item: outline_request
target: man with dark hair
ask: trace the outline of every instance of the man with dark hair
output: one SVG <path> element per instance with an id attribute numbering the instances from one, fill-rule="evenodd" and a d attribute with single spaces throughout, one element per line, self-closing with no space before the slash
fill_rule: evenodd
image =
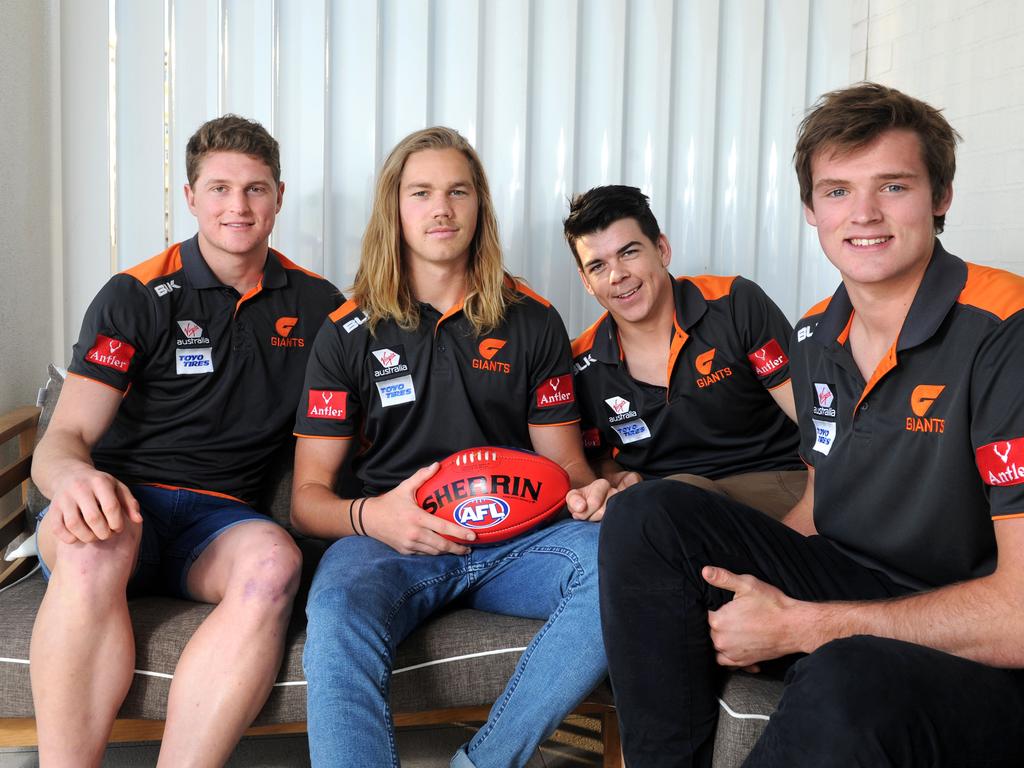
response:
<path id="1" fill-rule="evenodd" d="M 51 502 L 37 525 L 40 559 L 49 583 L 36 620 L 31 645 L 31 676 L 42 765 L 99 765 L 114 718 L 132 682 L 135 646 L 125 596 L 153 593 L 218 604 L 184 649 L 171 683 L 160 765 L 222 765 L 267 698 L 280 665 L 286 628 L 298 582 L 301 555 L 288 533 L 254 508 L 269 459 L 287 442 L 313 334 L 340 296 L 328 281 L 295 265 L 267 244 L 283 197 L 277 142 L 258 124 L 230 114 L 204 124 L 188 142 L 186 200 L 199 225 L 197 236 L 111 278 L 89 306 L 53 419 L 34 455 L 33 478 Z"/>
<path id="2" fill-rule="evenodd" d="M 797 454 L 798 441 L 788 363 L 790 323 L 758 285 L 741 277 L 702 276 L 673 278 L 668 271 L 672 250 L 649 206 L 647 197 L 638 188 L 615 185 L 595 188 L 573 199 L 563 227 L 585 288 L 608 311 L 573 343 L 576 385 L 582 413 L 585 445 L 599 473 L 617 487 L 637 477 L 669 477 L 713 490 L 779 518 L 788 515 L 804 494 L 807 475 Z M 792 519 L 807 519 L 797 511 Z"/>
<path id="3" fill-rule="evenodd" d="M 295 526 L 309 535 L 337 539 L 321 560 L 310 591 L 304 665 L 309 687 L 308 718 L 312 761 L 316 765 L 398 766 L 388 692 L 396 646 L 429 615 L 452 601 L 494 612 L 545 620 L 482 728 L 453 758 L 452 766 L 494 768 L 525 765 L 538 745 L 606 674 L 597 600 L 597 539 L 608 483 L 595 479 L 583 455 L 572 387 L 569 341 L 554 307 L 505 271 L 487 179 L 475 149 L 455 130 L 436 126 L 407 135 L 392 151 L 381 170 L 351 300 L 333 312 L 316 338 L 296 422 L 297 444 L 292 513 Z M 438 470 L 438 461 L 457 451 L 491 444 L 534 450 L 564 467 L 576 488 L 568 498 L 574 517 L 490 546 L 473 548 L 474 532 L 422 510 L 415 501 L 415 490 Z M 353 444 L 357 447 L 353 467 L 364 489 L 362 498 L 340 498 L 334 490 L 337 476 Z"/>
<path id="4" fill-rule="evenodd" d="M 965 262 L 945 251 L 935 236 L 951 203 L 956 134 L 936 109 L 890 88 L 868 83 L 824 95 L 802 122 L 795 155 L 807 221 L 817 228 L 822 249 L 843 277 L 833 297 L 813 307 L 797 325 L 791 363 L 803 458 L 814 469 L 813 523 L 820 535 L 807 538 L 726 500 L 676 483 L 642 483 L 612 499 L 601 535 L 602 618 L 628 762 L 636 766 L 711 765 L 719 666 L 752 669 L 768 660 L 806 653 L 788 668 L 784 695 L 746 766 L 1020 766 L 1024 752 L 1024 646 L 1019 642 L 1024 623 L 1024 401 L 1021 352 L 1024 347 L 1024 279 L 1009 273 Z"/>

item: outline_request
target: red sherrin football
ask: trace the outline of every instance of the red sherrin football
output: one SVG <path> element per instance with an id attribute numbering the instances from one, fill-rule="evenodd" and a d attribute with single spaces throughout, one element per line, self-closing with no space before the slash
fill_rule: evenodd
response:
<path id="1" fill-rule="evenodd" d="M 478 535 L 474 544 L 486 544 L 502 541 L 529 530 L 551 517 L 563 507 L 565 496 L 570 488 L 569 476 L 557 463 L 531 451 L 498 447 L 477 447 L 460 451 L 442 460 L 437 472 L 416 491 L 416 502 L 425 510 L 473 531 Z"/>

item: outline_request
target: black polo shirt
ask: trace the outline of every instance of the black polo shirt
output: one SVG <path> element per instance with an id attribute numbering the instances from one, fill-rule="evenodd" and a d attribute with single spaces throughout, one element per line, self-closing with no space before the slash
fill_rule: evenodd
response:
<path id="1" fill-rule="evenodd" d="M 844 286 L 797 323 L 792 363 L 795 398 L 801 427 L 801 457 L 816 468 L 814 515 L 816 529 L 850 557 L 912 588 L 928 588 L 992 573 L 997 555 L 992 520 L 1024 515 L 1024 311 L 1024 279 L 1011 273 L 967 263 L 947 253 L 938 242 L 898 339 L 866 383 L 851 356 L 847 338 L 853 310 Z"/>
<path id="2" fill-rule="evenodd" d="M 768 391 L 789 381 L 788 342 L 792 327 L 781 311 L 756 284 L 741 277 L 702 276 L 677 278 L 673 283 L 676 314 L 668 364 L 668 389 L 633 380 L 619 345 L 616 323 L 608 312 L 573 342 L 575 377 L 587 448 L 591 456 L 609 452 L 625 468 L 658 478 L 682 472 L 716 478 L 748 472 L 804 468 L 797 455 L 798 430 L 777 405 Z"/>
<path id="3" fill-rule="evenodd" d="M 196 236 L 135 267 L 110 278 L 87 310 L 69 370 L 126 393 L 112 425 L 93 450 L 94 465 L 126 482 L 170 485 L 226 495 L 254 503 L 268 458 L 288 438 L 313 335 L 341 296 L 335 287 L 323 278 L 302 268 L 270 249 L 260 285 L 244 296 L 219 282 L 203 259 Z"/>
<path id="4" fill-rule="evenodd" d="M 443 315 L 428 304 L 420 304 L 420 325 L 413 331 L 404 331 L 391 320 L 379 322 L 372 333 L 356 301 L 350 300 L 333 313 L 321 329 L 315 341 L 296 418 L 295 434 L 300 437 L 350 439 L 358 434 L 361 442 L 353 467 L 369 495 L 390 490 L 419 469 L 464 448 L 485 444 L 532 449 L 528 427 L 577 423 L 578 417 L 573 389 L 568 338 L 559 314 L 547 301 L 520 285 L 516 287 L 521 300 L 508 306 L 503 323 L 483 337 L 477 337 L 459 304 Z"/>

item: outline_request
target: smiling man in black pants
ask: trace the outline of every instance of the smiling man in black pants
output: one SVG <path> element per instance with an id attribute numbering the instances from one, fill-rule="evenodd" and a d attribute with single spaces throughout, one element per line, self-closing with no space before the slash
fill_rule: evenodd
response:
<path id="1" fill-rule="evenodd" d="M 1024 758 L 1024 588 L 1024 294 L 1024 280 L 1013 274 L 965 262 L 946 252 L 936 238 L 951 202 L 957 135 L 936 109 L 892 89 L 867 83 L 825 95 L 801 125 L 795 160 L 807 222 L 816 227 L 823 250 L 842 275 L 842 286 L 798 322 L 790 355 L 802 456 L 812 470 L 814 536 L 807 537 L 726 499 L 680 483 L 654 481 L 636 485 L 611 499 L 601 532 L 600 579 L 604 633 L 627 761 L 631 767 L 711 765 L 721 668 L 755 668 L 764 661 L 806 653 L 787 670 L 785 694 L 746 766 L 1019 766 Z"/>

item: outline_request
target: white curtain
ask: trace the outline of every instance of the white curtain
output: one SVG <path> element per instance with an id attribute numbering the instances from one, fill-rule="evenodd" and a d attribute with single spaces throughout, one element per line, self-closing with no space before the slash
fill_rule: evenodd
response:
<path id="1" fill-rule="evenodd" d="M 193 233 L 195 224 L 183 202 L 184 143 L 200 122 L 229 110 L 262 121 L 281 142 L 286 197 L 272 243 L 293 259 L 347 288 L 354 274 L 377 167 L 396 141 L 412 130 L 431 124 L 450 124 L 469 138 L 484 160 L 498 212 L 507 264 L 559 307 L 571 335 L 580 332 L 600 311 L 580 286 L 560 229 L 568 196 L 602 183 L 627 183 L 643 188 L 673 246 L 675 274 L 742 274 L 758 281 L 793 319 L 838 283 L 802 215 L 791 160 L 796 124 L 819 93 L 848 82 L 851 38 L 851 4 L 835 0 L 76 0 L 61 6 L 61 68 L 65 332 L 70 345 L 87 302 L 106 277 Z"/>

